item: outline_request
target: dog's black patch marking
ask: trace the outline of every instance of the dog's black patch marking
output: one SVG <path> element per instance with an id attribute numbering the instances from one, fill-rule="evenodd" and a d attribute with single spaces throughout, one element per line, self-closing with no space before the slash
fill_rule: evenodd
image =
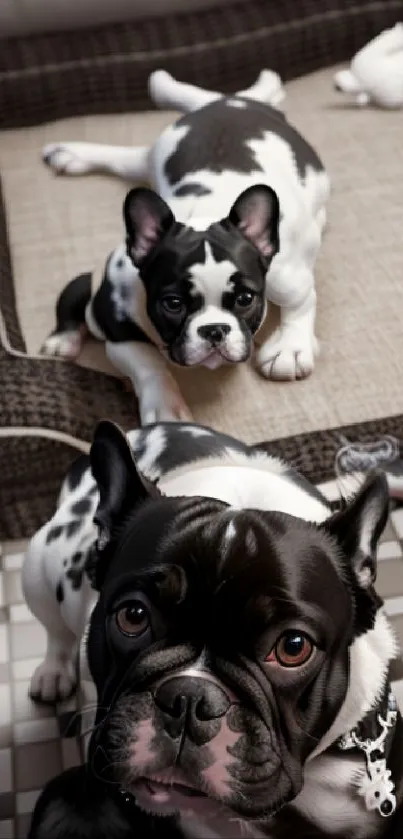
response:
<path id="1" fill-rule="evenodd" d="M 68 559 L 64 559 L 63 562 L 63 567 L 67 567 L 68 565 Z"/>
<path id="2" fill-rule="evenodd" d="M 66 478 L 68 487 L 70 491 L 75 490 L 80 484 L 85 473 L 89 467 L 90 463 L 88 455 L 83 454 L 76 458 L 68 471 Z"/>
<path id="3" fill-rule="evenodd" d="M 81 516 L 89 513 L 92 507 L 91 501 L 87 498 L 83 498 L 73 504 L 71 511 L 74 516 Z"/>
<path id="4" fill-rule="evenodd" d="M 165 426 L 166 444 L 161 452 L 153 461 L 153 468 L 159 475 L 163 475 L 176 468 L 201 459 L 221 456 L 227 447 L 238 452 L 249 454 L 253 452 L 251 448 L 228 435 L 214 432 L 203 426 L 197 425 L 196 428 L 205 430 L 206 434 L 194 436 L 194 426 L 190 425 L 181 426 L 174 423 Z M 148 449 L 148 438 L 154 426 L 150 425 L 147 429 L 142 430 L 133 443 L 132 448 L 137 460 L 141 459 Z"/>
<path id="5" fill-rule="evenodd" d="M 75 520 L 71 522 L 65 527 L 66 537 L 70 538 L 75 535 L 82 525 L 82 521 L 80 520 Z"/>
<path id="6" fill-rule="evenodd" d="M 116 267 L 120 269 L 123 268 L 124 264 L 125 264 L 123 259 L 121 258 L 119 259 L 118 259 L 116 263 Z"/>
<path id="7" fill-rule="evenodd" d="M 153 343 L 142 329 L 131 319 L 127 317 L 121 320 L 116 317 L 116 311 L 112 296 L 114 286 L 108 277 L 109 268 L 113 253 L 111 253 L 107 260 L 103 279 L 99 287 L 92 300 L 92 314 L 107 340 L 117 343 L 129 341 L 142 342 L 149 344 Z"/>
<path id="8" fill-rule="evenodd" d="M 63 586 L 61 582 L 59 582 L 56 589 L 56 598 L 58 603 L 62 603 L 64 599 L 64 593 Z"/>
<path id="9" fill-rule="evenodd" d="M 51 528 L 48 533 L 46 537 L 46 544 L 49 544 L 48 545 L 53 541 L 57 540 L 60 536 L 63 531 L 63 526 L 56 526 L 52 528 Z"/>
<path id="10" fill-rule="evenodd" d="M 83 558 L 83 554 L 81 552 L 77 552 L 73 554 L 72 558 L 72 562 L 73 564 L 77 564 L 81 562 Z"/>
<path id="11" fill-rule="evenodd" d="M 231 107 L 231 98 L 223 98 L 179 119 L 175 125 L 189 129 L 165 164 L 164 171 L 171 186 L 177 183 L 187 174 L 205 169 L 219 173 L 226 170 L 248 174 L 264 171 L 255 158 L 255 154 L 248 144 L 252 140 L 262 140 L 265 132 L 272 132 L 289 144 L 294 156 L 299 176 L 304 180 L 308 166 L 319 172 L 324 170 L 322 162 L 312 147 L 287 120 L 282 112 L 270 106 L 239 97 L 238 100 L 245 102 L 245 107 Z"/>
<path id="12" fill-rule="evenodd" d="M 66 577 L 70 580 L 73 590 L 77 590 L 81 587 L 83 575 L 83 569 L 79 568 L 70 568 L 66 573 Z"/>
<path id="13" fill-rule="evenodd" d="M 74 330 L 85 324 L 85 309 L 91 298 L 91 294 L 92 274 L 87 272 L 76 277 L 67 284 L 60 294 L 56 304 L 56 333 L 60 333 L 71 330 Z"/>
<path id="14" fill-rule="evenodd" d="M 174 194 L 177 197 L 181 197 L 192 196 L 199 197 L 211 194 L 212 190 L 200 183 L 195 181 L 196 182 L 189 182 L 175 189 Z"/>

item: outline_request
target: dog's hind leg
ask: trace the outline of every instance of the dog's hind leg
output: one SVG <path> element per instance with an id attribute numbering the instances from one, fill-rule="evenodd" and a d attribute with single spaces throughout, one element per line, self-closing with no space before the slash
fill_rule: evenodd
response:
<path id="1" fill-rule="evenodd" d="M 81 175 L 93 172 L 100 172 L 114 175 L 134 181 L 147 181 L 149 176 L 148 163 L 149 147 L 128 147 L 82 142 L 47 144 L 42 151 L 43 161 L 56 173 L 62 175 Z"/>
<path id="2" fill-rule="evenodd" d="M 236 95 L 242 97 L 267 104 L 272 106 L 278 108 L 280 104 L 285 98 L 285 93 L 281 78 L 276 72 L 264 68 L 259 75 L 257 80 L 252 86 L 244 90 L 236 92 Z"/>
<path id="3" fill-rule="evenodd" d="M 86 325 L 85 315 L 87 306 L 91 298 L 91 273 L 80 275 L 67 284 L 59 296 L 56 306 L 56 328 L 45 341 L 40 350 L 41 354 L 51 356 L 59 356 L 70 359 L 76 359 L 80 353 L 88 331 Z"/>
<path id="4" fill-rule="evenodd" d="M 213 102 L 223 98 L 223 94 L 216 91 L 209 90 L 196 86 L 177 81 L 172 75 L 165 71 L 161 70 L 152 73 L 149 78 L 149 94 L 154 103 L 160 108 L 171 108 L 186 114 L 199 109 Z M 242 91 L 238 91 L 235 95 L 262 102 L 277 107 L 284 98 L 285 94 L 280 77 L 275 72 L 268 70 L 263 70 L 254 84 L 250 87 Z"/>
<path id="5" fill-rule="evenodd" d="M 162 69 L 154 72 L 150 75 L 148 82 L 149 95 L 154 103 L 161 109 L 167 108 L 176 110 L 182 113 L 188 113 L 199 109 L 221 98 L 223 94 L 198 87 L 194 85 L 183 83 L 178 81 L 170 74 Z"/>

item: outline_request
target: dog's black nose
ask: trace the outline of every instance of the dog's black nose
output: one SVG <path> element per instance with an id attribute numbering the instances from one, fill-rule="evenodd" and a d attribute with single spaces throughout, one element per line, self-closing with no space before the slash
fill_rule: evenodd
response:
<path id="1" fill-rule="evenodd" d="M 207 678 L 188 676 L 172 676 L 159 685 L 155 694 L 155 703 L 164 714 L 166 729 L 171 736 L 176 737 L 186 727 L 187 733 L 197 745 L 201 745 L 209 741 L 213 735 L 211 723 L 223 717 L 231 705 L 231 699 L 220 686 Z"/>
<path id="2" fill-rule="evenodd" d="M 213 346 L 218 346 L 222 342 L 224 338 L 230 331 L 230 325 L 223 323 L 224 324 L 218 323 L 216 324 L 201 326 L 197 330 L 199 335 L 204 339 L 209 341 Z"/>

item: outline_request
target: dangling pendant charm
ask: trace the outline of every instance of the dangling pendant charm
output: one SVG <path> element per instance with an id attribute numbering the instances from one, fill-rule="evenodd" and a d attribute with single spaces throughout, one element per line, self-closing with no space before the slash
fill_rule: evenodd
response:
<path id="1" fill-rule="evenodd" d="M 363 796 L 368 810 L 378 810 L 379 815 L 385 818 L 390 816 L 396 811 L 396 797 L 394 793 L 395 786 L 391 778 L 391 772 L 387 767 L 385 756 L 385 743 L 389 730 L 395 726 L 397 718 L 397 708 L 396 701 L 392 693 L 389 693 L 386 720 L 379 713 L 376 718 L 382 730 L 379 736 L 373 740 L 369 739 L 363 740 L 358 737 L 356 730 L 352 730 L 339 741 L 339 747 L 343 750 L 356 748 L 364 753 L 366 762 L 366 773 L 360 783 L 358 790 L 359 794 Z"/>

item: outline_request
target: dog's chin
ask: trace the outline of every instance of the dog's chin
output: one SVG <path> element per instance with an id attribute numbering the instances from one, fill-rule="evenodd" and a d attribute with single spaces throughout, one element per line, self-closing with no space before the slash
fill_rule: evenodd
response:
<path id="1" fill-rule="evenodd" d="M 233 366 L 237 364 L 246 362 L 250 358 L 251 350 L 246 350 L 241 354 L 233 354 L 227 351 L 224 349 L 211 349 L 203 353 L 179 352 L 175 349 L 169 352 L 170 360 L 178 366 L 192 367 L 201 366 L 211 370 L 215 370 L 223 366 Z"/>
<path id="2" fill-rule="evenodd" d="M 205 367 L 210 370 L 214 370 L 224 365 L 233 364 L 238 362 L 232 361 L 221 353 L 220 351 L 213 351 L 205 358 L 198 364 Z"/>

